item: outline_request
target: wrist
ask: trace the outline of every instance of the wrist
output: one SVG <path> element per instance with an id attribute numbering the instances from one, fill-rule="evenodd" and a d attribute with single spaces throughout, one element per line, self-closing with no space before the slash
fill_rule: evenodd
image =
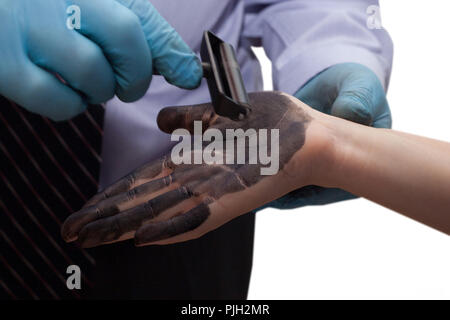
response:
<path id="1" fill-rule="evenodd" d="M 327 142 L 321 155 L 327 164 L 327 169 L 316 173 L 317 185 L 330 188 L 338 188 L 353 192 L 352 181 L 354 177 L 359 176 L 363 173 L 362 169 L 369 163 L 371 158 L 369 145 L 376 143 L 371 131 L 376 129 L 336 117 L 321 114 L 318 121 L 325 133 L 323 137 Z"/>
<path id="2" fill-rule="evenodd" d="M 312 148 L 310 163 L 310 170 L 311 174 L 309 184 L 324 187 L 340 188 L 339 179 L 337 179 L 338 172 L 344 168 L 345 160 L 343 149 L 346 142 L 345 134 L 343 135 L 344 128 L 339 125 L 337 118 L 312 110 L 314 115 L 314 119 L 308 133 L 312 139 L 314 147 Z"/>
<path id="3" fill-rule="evenodd" d="M 338 135 L 334 132 L 338 129 L 334 122 L 334 118 L 311 108 L 296 98 L 291 97 L 299 109 L 300 119 L 306 117 L 310 119 L 306 125 L 306 132 L 298 132 L 298 136 L 305 135 L 304 145 L 297 151 L 283 168 L 280 177 L 284 182 L 283 184 L 291 191 L 309 185 L 326 186 L 333 183 L 334 179 L 330 180 L 330 169 L 336 166 L 336 162 L 339 157 L 336 151 L 336 147 L 339 143 L 337 140 Z"/>
<path id="4" fill-rule="evenodd" d="M 345 189 L 346 185 L 345 183 L 349 174 L 353 174 L 354 170 L 348 168 L 359 168 L 364 161 L 365 156 L 363 146 L 361 146 L 361 137 L 366 134 L 367 127 L 319 112 L 298 101 L 299 107 L 308 114 L 311 119 L 307 127 L 305 142 L 302 148 L 296 152 L 286 171 L 294 174 L 289 175 L 291 181 L 289 183 L 292 190 L 308 185 L 315 185 L 325 187 Z"/>

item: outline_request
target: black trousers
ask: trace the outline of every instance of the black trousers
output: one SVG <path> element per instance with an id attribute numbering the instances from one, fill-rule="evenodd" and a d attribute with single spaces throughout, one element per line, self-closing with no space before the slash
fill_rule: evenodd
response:
<path id="1" fill-rule="evenodd" d="M 96 281 L 88 297 L 96 299 L 114 299 L 118 298 L 131 299 L 245 299 L 247 295 L 252 265 L 255 214 L 251 213 L 241 217 L 198 239 L 182 243 L 165 246 L 153 246 L 136 248 L 132 241 L 123 242 L 92 249 L 91 252 L 97 261 L 92 278 Z"/>

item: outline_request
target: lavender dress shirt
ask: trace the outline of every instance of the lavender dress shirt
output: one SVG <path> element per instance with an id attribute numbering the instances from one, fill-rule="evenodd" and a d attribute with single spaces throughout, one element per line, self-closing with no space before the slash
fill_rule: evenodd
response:
<path id="1" fill-rule="evenodd" d="M 372 69 L 387 88 L 392 64 L 393 47 L 388 33 L 383 29 L 369 28 L 367 24 L 370 13 L 369 6 L 378 5 L 378 0 L 177 0 L 152 0 L 151 2 L 174 27 L 186 42 L 195 52 L 199 52 L 203 31 L 210 30 L 235 47 L 248 92 L 262 90 L 262 78 L 259 63 L 252 51 L 250 46 L 262 46 L 272 63 L 274 88 L 292 94 L 317 73 L 335 64 L 347 62 L 360 63 Z M 209 101 L 209 95 L 206 83 L 203 79 L 201 87 L 193 91 L 183 90 L 170 85 L 161 77 L 155 76 L 146 95 L 139 101 L 126 104 L 116 98 L 108 103 L 106 109 L 103 148 L 103 160 L 100 179 L 100 186 L 105 187 L 137 167 L 170 151 L 171 146 L 170 135 L 160 132 L 156 123 L 156 118 L 160 109 L 166 106 L 188 105 Z"/>

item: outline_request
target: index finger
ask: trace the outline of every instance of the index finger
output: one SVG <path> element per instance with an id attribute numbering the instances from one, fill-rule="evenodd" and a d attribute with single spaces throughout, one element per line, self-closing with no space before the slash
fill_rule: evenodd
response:
<path id="1" fill-rule="evenodd" d="M 148 0 L 116 0 L 120 3 L 131 10 L 137 15 L 139 19 L 152 55 L 154 66 L 165 79 L 170 83 L 183 88 L 190 89 L 198 87 L 200 83 L 203 73 L 200 61 L 194 53 L 170 24 L 165 20 Z"/>

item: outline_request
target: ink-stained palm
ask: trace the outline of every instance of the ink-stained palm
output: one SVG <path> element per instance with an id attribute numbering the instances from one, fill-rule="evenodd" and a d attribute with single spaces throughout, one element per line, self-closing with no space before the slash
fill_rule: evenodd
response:
<path id="1" fill-rule="evenodd" d="M 203 129 L 216 128 L 225 134 L 226 129 L 269 129 L 279 129 L 279 172 L 274 175 L 261 175 L 262 164 L 175 164 L 169 155 L 157 161 L 149 163 L 131 173 L 93 197 L 81 210 L 68 217 L 62 228 L 62 236 L 67 241 L 79 240 L 83 246 L 90 247 L 127 239 L 134 237 L 137 245 L 172 243 L 196 238 L 222 225 L 232 219 L 277 198 L 303 184 L 297 180 L 305 178 L 304 184 L 310 183 L 306 178 L 309 174 L 313 150 L 318 148 L 304 148 L 309 137 L 308 128 L 313 120 L 310 114 L 311 110 L 298 100 L 286 94 L 278 92 L 260 92 L 250 94 L 252 110 L 247 117 L 239 121 L 233 121 L 215 114 L 211 104 L 181 107 L 171 107 L 163 109 L 158 116 L 158 125 L 163 132 L 171 133 L 178 128 L 184 128 L 193 133 L 194 121 L 202 121 Z M 229 150 L 224 149 L 222 153 L 223 159 Z M 301 167 L 300 174 L 297 167 Z"/>

